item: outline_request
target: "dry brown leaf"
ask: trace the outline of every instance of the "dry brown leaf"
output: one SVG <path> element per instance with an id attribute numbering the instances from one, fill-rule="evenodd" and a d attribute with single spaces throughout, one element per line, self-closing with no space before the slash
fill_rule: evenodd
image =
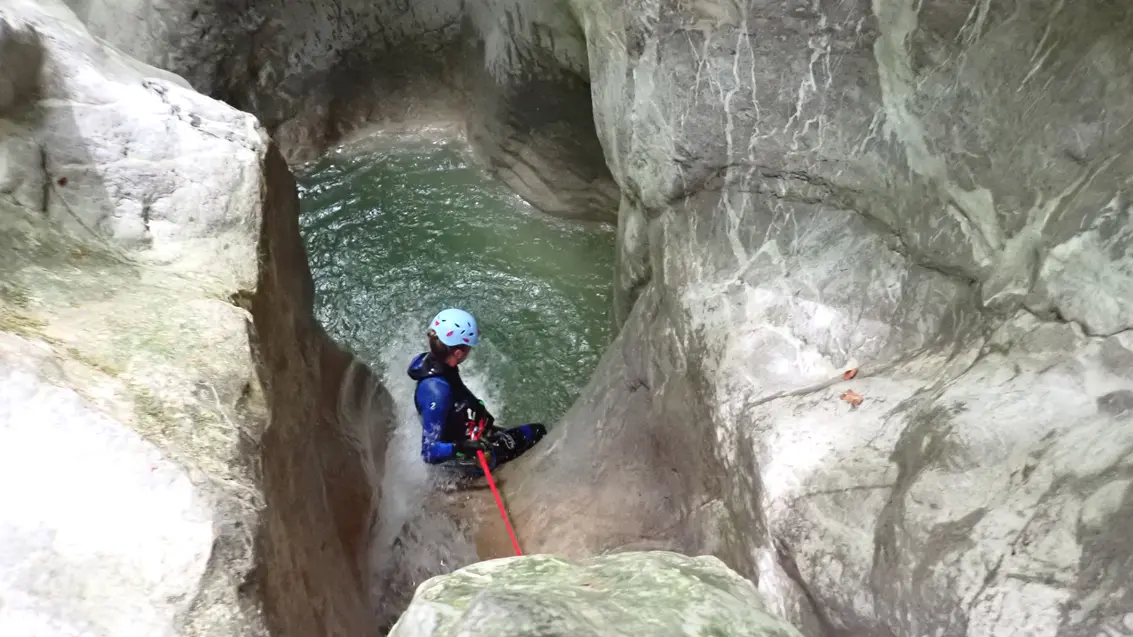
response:
<path id="1" fill-rule="evenodd" d="M 843 380 L 850 380 L 854 378 L 857 374 L 859 368 L 853 368 L 844 372 L 842 376 Z"/>
<path id="2" fill-rule="evenodd" d="M 847 390 L 841 394 L 840 398 L 845 401 L 851 404 L 852 407 L 857 407 L 864 401 L 864 397 L 857 393 L 851 390 Z"/>

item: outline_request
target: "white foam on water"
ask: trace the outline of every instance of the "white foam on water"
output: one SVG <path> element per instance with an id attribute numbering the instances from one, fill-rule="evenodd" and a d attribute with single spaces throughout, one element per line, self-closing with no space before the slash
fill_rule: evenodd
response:
<path id="1" fill-rule="evenodd" d="M 478 559 L 467 525 L 449 515 L 445 508 L 431 505 L 454 485 L 456 475 L 424 462 L 421 456 L 421 424 L 413 400 L 415 382 L 406 374 L 411 358 L 427 349 L 424 335 L 417 330 L 407 328 L 406 333 L 383 349 L 381 357 L 385 370 L 383 380 L 393 399 L 395 418 L 387 452 L 371 554 L 371 593 L 380 614 L 390 616 L 380 618 L 392 622 L 406 605 L 416 587 L 429 577 L 453 571 Z M 491 381 L 491 366 L 481 358 L 476 360 L 475 353 L 468 363 L 461 366 L 461 375 L 467 386 L 495 412 L 502 408 L 499 387 Z M 410 317 L 402 323 L 411 326 L 419 322 Z"/>

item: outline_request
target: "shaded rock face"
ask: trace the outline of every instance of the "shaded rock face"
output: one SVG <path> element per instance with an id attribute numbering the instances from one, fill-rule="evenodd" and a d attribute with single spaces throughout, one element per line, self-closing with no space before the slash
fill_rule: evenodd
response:
<path id="1" fill-rule="evenodd" d="M 613 221 L 618 193 L 604 162 L 590 115 L 586 55 L 582 32 L 566 5 L 505 0 L 433 0 L 412 3 L 351 0 L 329 3 L 312 0 L 257 2 L 168 2 L 164 0 L 67 0 L 93 32 L 145 62 L 184 75 L 195 88 L 258 116 L 292 162 L 311 158 L 339 138 L 371 123 L 385 127 L 429 125 L 443 120 L 465 122 L 469 138 L 485 163 L 536 207 L 559 216 Z"/>
<path id="2" fill-rule="evenodd" d="M 0 78 L 9 90 L 0 117 L 0 476 L 6 486 L 0 490 L 0 634 L 178 635 L 365 634 L 372 613 L 361 582 L 389 411 L 389 397 L 365 367 L 331 343 L 311 317 L 310 278 L 298 233 L 296 191 L 284 160 L 255 118 L 191 90 L 181 77 L 147 66 L 95 41 L 65 5 L 49 0 L 5 0 L 0 6 Z"/>
<path id="3" fill-rule="evenodd" d="M 592 558 L 575 563 L 549 556 L 507 558 L 478 563 L 422 583 L 411 604 L 390 633 L 390 637 L 497 636 L 522 636 L 544 634 L 585 636 L 630 635 L 726 635 L 738 637 L 798 637 L 798 630 L 767 613 L 763 600 L 753 586 L 714 557 L 692 558 L 669 552 L 623 553 Z"/>
<path id="4" fill-rule="evenodd" d="M 391 396 L 367 367 L 332 342 L 313 317 L 313 286 L 298 228 L 298 203 L 294 181 L 280 153 L 273 152 L 265 164 L 266 206 L 275 213 L 264 218 L 259 247 L 261 270 L 254 295 L 248 299 L 254 319 L 253 340 L 260 364 L 258 368 L 273 417 L 262 439 L 263 485 L 268 516 L 259 536 L 263 552 L 260 575 L 268 623 L 274 636 L 343 635 L 373 635 L 374 610 L 368 595 L 370 542 L 378 500 L 389 425 L 393 418 Z"/>
<path id="5" fill-rule="evenodd" d="M 619 547 L 711 552 L 756 582 L 773 608 L 811 635 L 1079 635 L 1129 631 L 1131 541 L 1121 531 L 1132 512 L 1133 429 L 1127 398 L 1133 390 L 1133 289 L 1133 220 L 1129 198 L 1133 165 L 1133 17 L 1126 3 L 875 2 L 574 3 L 587 37 L 597 130 L 622 196 L 619 218 L 618 312 L 625 325 L 580 401 L 530 458 L 502 472 L 526 551 L 579 555 Z M 849 388 L 865 398 L 856 409 L 838 397 Z"/>

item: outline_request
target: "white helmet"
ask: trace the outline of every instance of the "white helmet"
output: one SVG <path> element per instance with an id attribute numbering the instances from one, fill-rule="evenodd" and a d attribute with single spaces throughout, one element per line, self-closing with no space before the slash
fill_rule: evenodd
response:
<path id="1" fill-rule="evenodd" d="M 478 342 L 480 332 L 474 317 L 466 311 L 454 308 L 450 308 L 442 311 L 435 316 L 428 329 L 434 330 L 441 342 L 450 347 L 462 345 L 475 346 Z"/>

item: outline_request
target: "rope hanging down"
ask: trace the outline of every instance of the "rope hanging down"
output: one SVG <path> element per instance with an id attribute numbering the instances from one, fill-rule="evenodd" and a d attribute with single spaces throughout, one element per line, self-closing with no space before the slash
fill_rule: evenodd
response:
<path id="1" fill-rule="evenodd" d="M 485 454 L 483 450 L 477 450 L 478 459 L 483 470 L 492 493 L 495 499 L 498 509 L 507 529 L 511 542 L 517 556 L 522 556 L 523 554 L 511 523 L 500 493 L 496 485 L 488 465 Z M 486 420 L 481 420 L 473 440 L 479 440 L 483 433 L 486 426 Z"/>

